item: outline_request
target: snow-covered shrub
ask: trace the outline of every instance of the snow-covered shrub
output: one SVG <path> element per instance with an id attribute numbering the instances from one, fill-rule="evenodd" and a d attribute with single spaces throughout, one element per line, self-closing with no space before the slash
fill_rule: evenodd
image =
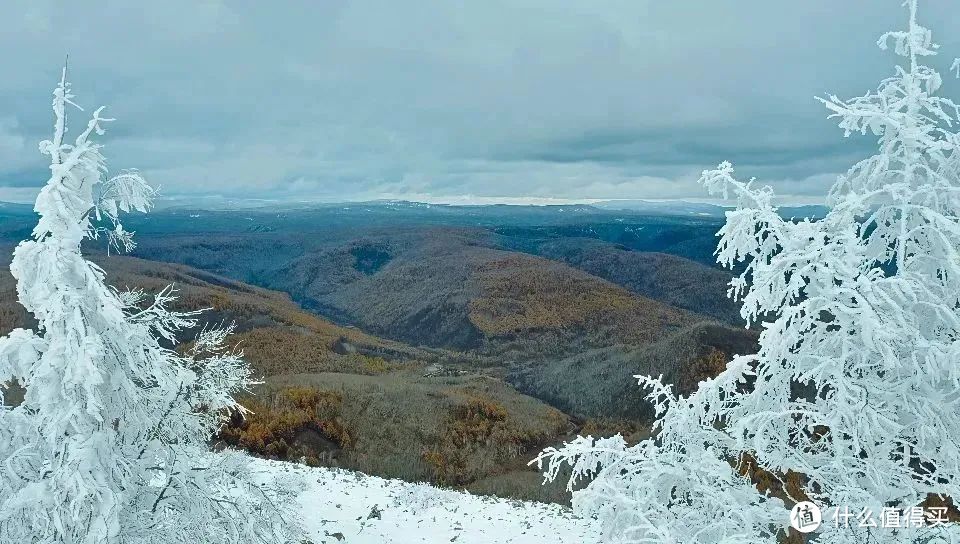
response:
<path id="1" fill-rule="evenodd" d="M 919 61 L 937 53 L 930 31 L 916 23 L 916 0 L 909 0 L 909 29 L 883 34 L 878 43 L 882 50 L 891 46 L 905 62 L 873 92 L 847 101 L 833 96 L 821 99 L 847 136 L 855 132 L 877 136 L 880 151 L 840 176 L 828 196 L 829 213 L 823 220 L 784 221 L 777 213 L 770 188 L 737 181 L 729 162 L 703 174 L 701 181 L 711 193 L 737 197 L 738 208 L 727 213 L 717 253 L 719 263 L 744 270 L 731 284 L 731 294 L 743 301 L 742 316 L 751 322 L 763 317 L 759 353 L 735 357 L 717 378 L 704 381 L 689 397 L 677 396 L 657 379 L 641 378 L 640 384 L 651 388 L 658 416 L 656 437 L 630 447 L 618 437 L 601 440 L 579 438 L 562 448 L 545 450 L 538 459 L 552 479 L 563 464 L 572 464 L 574 478 L 594 477 L 589 486 L 575 494 L 574 505 L 582 512 L 599 515 L 610 533 L 634 542 L 679 543 L 771 543 L 784 534 L 790 505 L 808 498 L 825 510 L 816 543 L 954 542 L 960 539 L 960 527 L 927 521 L 907 527 L 860 527 L 861 516 L 868 511 L 876 524 L 885 509 L 907 515 L 934 495 L 960 499 L 960 226 L 960 134 L 954 131 L 960 112 L 955 102 L 936 96 L 942 76 Z M 751 480 L 736 469 L 744 453 L 771 475 L 802 474 L 802 497 L 794 485 L 783 485 L 780 497 L 759 493 Z M 852 519 L 832 519 L 833 508 L 854 513 Z"/>
<path id="2" fill-rule="evenodd" d="M 195 313 L 179 313 L 168 308 L 175 294 L 168 288 L 149 301 L 141 291 L 118 292 L 105 284 L 105 273 L 81 255 L 81 241 L 104 234 L 115 249 L 132 248 L 132 234 L 123 229 L 119 214 L 132 210 L 148 211 L 154 191 L 135 170 L 104 180 L 105 163 L 100 146 L 91 137 L 104 134 L 100 107 L 72 143 L 67 141 L 67 108 L 74 105 L 65 72 L 53 94 L 54 138 L 40 143 L 40 150 L 50 157 L 51 176 L 37 198 L 35 209 L 40 217 L 32 237 L 17 246 L 11 267 L 21 304 L 38 318 L 38 331 L 19 329 L 0 339 L 0 384 L 14 379 L 25 388 L 25 398 L 15 407 L 4 404 L 0 387 L 0 542 L 29 544 L 212 543 L 299 542 L 297 522 L 286 513 L 282 496 L 251 481 L 244 455 L 230 451 L 212 454 L 207 445 L 229 409 L 239 409 L 231 396 L 251 382 L 249 368 L 239 352 L 225 343 L 231 328 L 205 328 L 184 353 L 171 348 L 175 332 L 195 325 Z"/>

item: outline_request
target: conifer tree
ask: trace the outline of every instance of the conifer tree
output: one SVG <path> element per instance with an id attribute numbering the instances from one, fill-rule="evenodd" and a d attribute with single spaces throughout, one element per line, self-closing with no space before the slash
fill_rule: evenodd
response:
<path id="1" fill-rule="evenodd" d="M 105 236 L 114 249 L 133 248 L 132 234 L 122 228 L 120 213 L 149 210 L 154 191 L 135 170 L 105 179 L 106 162 L 94 137 L 104 133 L 103 107 L 95 110 L 86 126 L 71 143 L 67 139 L 67 109 L 75 106 L 65 71 L 53 94 L 54 138 L 40 143 L 40 151 L 50 157 L 50 176 L 34 205 L 40 218 L 31 238 L 17 245 L 11 267 L 20 303 L 38 319 L 37 331 L 18 329 L 0 339 L 0 383 L 16 380 L 25 390 L 24 400 L 16 406 L 5 405 L 0 387 L 0 542 L 32 544 L 223 543 L 298 543 L 297 523 L 285 511 L 285 497 L 252 482 L 245 456 L 233 451 L 210 453 L 208 443 L 229 410 L 240 409 L 232 395 L 250 384 L 250 370 L 238 351 L 226 343 L 231 328 L 204 328 L 186 351 L 172 349 L 176 332 L 195 326 L 197 313 L 172 311 L 173 291 L 170 287 L 149 300 L 142 291 L 119 291 L 107 286 L 105 272 L 81 255 L 81 241 Z"/>
<path id="2" fill-rule="evenodd" d="M 703 174 L 700 181 L 711 193 L 737 198 L 737 209 L 728 212 L 719 236 L 718 262 L 744 270 L 731 284 L 731 294 L 743 301 L 742 314 L 749 322 L 762 321 L 758 354 L 736 356 L 718 377 L 705 381 L 688 397 L 678 396 L 658 379 L 640 377 L 657 409 L 656 437 L 630 447 L 618 436 L 599 440 L 583 436 L 562 448 L 545 450 L 538 459 L 554 479 L 563 464 L 572 464 L 574 479 L 589 476 L 594 480 L 573 498 L 578 510 L 601 517 L 610 534 L 630 542 L 673 543 L 773 543 L 783 536 L 790 506 L 809 499 L 822 509 L 824 519 L 814 540 L 820 544 L 960 542 L 960 526 L 941 523 L 944 512 L 920 507 L 960 498 L 960 137 L 956 131 L 960 110 L 953 101 L 936 95 L 943 81 L 937 71 L 920 63 L 938 52 L 929 30 L 917 24 L 917 0 L 908 0 L 909 22 L 907 30 L 883 34 L 877 44 L 885 50 L 891 46 L 903 62 L 875 91 L 846 101 L 831 95 L 821 99 L 846 136 L 856 133 L 876 136 L 879 150 L 838 178 L 827 198 L 829 213 L 821 220 L 785 221 L 777 212 L 771 188 L 738 181 L 729 162 Z M 745 458 L 774 479 L 793 473 L 794 481 L 777 483 L 781 495 L 761 494 L 741 468 Z M 884 513 L 900 522 L 881 524 Z M 860 526 L 868 514 L 876 526 Z"/>

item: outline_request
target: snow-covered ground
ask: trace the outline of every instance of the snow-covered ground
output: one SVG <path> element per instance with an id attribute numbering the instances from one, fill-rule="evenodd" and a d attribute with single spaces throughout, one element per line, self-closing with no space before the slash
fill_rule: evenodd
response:
<path id="1" fill-rule="evenodd" d="M 314 544 L 412 544 L 423 543 L 494 544 L 587 544 L 598 543 L 600 531 L 595 521 L 577 517 L 567 509 L 555 505 L 507 500 L 479 496 L 396 480 L 389 480 L 338 469 L 312 468 L 287 463 L 254 460 L 253 469 L 271 477 L 292 478 L 303 482 L 305 487 L 299 499 L 304 527 Z"/>

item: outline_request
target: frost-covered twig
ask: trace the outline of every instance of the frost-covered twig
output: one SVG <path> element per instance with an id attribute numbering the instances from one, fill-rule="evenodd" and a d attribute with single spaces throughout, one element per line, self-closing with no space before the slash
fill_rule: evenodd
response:
<path id="1" fill-rule="evenodd" d="M 207 445 L 231 409 L 240 409 L 232 397 L 253 383 L 240 351 L 226 342 L 233 327 L 205 328 L 199 334 L 193 349 L 181 354 L 160 342 L 174 343 L 177 332 L 194 326 L 199 312 L 181 312 L 170 309 L 176 297 L 172 286 L 161 290 L 146 307 L 142 290 L 119 291 L 105 285 L 105 271 L 84 259 L 79 246 L 84 239 L 106 233 L 113 248 L 130 249 L 133 234 L 123 229 L 119 216 L 126 211 L 148 211 L 154 192 L 135 170 L 108 179 L 100 145 L 92 139 L 104 133 L 105 118 L 100 107 L 72 144 L 65 143 L 67 105 L 75 106 L 65 70 L 53 94 L 54 136 L 39 146 L 50 158 L 51 176 L 37 198 L 35 209 L 40 216 L 32 237 L 17 247 L 11 267 L 20 303 L 39 320 L 38 333 L 18 329 L 0 340 L 0 383 L 15 378 L 27 391 L 20 405 L 0 410 L 0 542 L 119 544 L 148 544 L 172 542 L 300 543 L 300 529 L 284 513 L 290 493 L 272 488 L 279 501 L 265 500 L 264 490 L 249 478 L 246 458 L 234 452 L 211 453 Z M 93 223 L 106 219 L 108 228 Z"/>
<path id="2" fill-rule="evenodd" d="M 561 466 L 571 466 L 574 480 L 590 479 L 588 486 L 574 493 L 574 505 L 584 513 L 599 516 L 609 531 L 629 542 L 726 543 L 775 543 L 782 534 L 791 502 L 805 497 L 827 507 L 907 511 L 933 496 L 960 498 L 960 273 L 960 134 L 956 133 L 960 110 L 952 100 L 936 96 L 942 82 L 939 73 L 919 62 L 937 53 L 930 31 L 916 23 L 916 0 L 908 0 L 909 24 L 905 31 L 885 33 L 878 43 L 908 61 L 873 92 L 846 101 L 834 96 L 821 99 L 846 136 L 869 133 L 877 138 L 879 153 L 856 164 L 834 184 L 828 197 L 829 213 L 821 220 L 784 221 L 776 212 L 771 190 L 738 181 L 729 162 L 704 173 L 700 180 L 711 193 L 738 198 L 719 234 L 718 261 L 742 272 L 731 284 L 731 294 L 743 300 L 742 314 L 749 322 L 763 318 L 758 354 L 734 357 L 720 375 L 703 383 L 688 397 L 673 398 L 658 380 L 649 379 L 658 418 L 654 437 L 630 447 L 615 439 L 578 438 L 561 448 L 545 450 L 537 459 L 549 480 L 559 477 Z M 960 542 L 958 524 L 864 529 L 826 521 L 815 538 L 819 544 Z M 761 494 L 735 461 L 745 455 L 782 487 L 781 498 Z M 788 491 L 783 476 L 789 472 L 800 476 Z"/>

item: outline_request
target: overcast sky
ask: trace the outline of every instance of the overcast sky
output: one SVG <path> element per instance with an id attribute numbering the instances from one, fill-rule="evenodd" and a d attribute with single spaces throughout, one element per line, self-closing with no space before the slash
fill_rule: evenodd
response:
<path id="1" fill-rule="evenodd" d="M 744 176 L 757 176 L 793 201 L 815 201 L 836 176 L 872 148 L 869 137 L 844 139 L 814 95 L 861 95 L 893 71 L 894 56 L 874 46 L 880 33 L 906 24 L 900 0 L 398 0 L 71 2 L 5 0 L 0 6 L 0 200 L 30 201 L 49 173 L 36 145 L 51 131 L 50 93 L 67 52 L 78 103 L 89 107 L 104 104 L 116 120 L 103 140 L 111 169 L 137 167 L 168 196 L 203 195 L 332 201 L 385 198 L 456 202 L 622 199 L 703 198 L 694 181 L 701 170 L 730 159 Z M 945 73 L 959 51 L 960 1 L 926 0 L 921 3 L 921 22 L 932 28 L 944 52 L 932 62 Z M 960 85 L 949 78 L 944 94 L 960 97 Z"/>

